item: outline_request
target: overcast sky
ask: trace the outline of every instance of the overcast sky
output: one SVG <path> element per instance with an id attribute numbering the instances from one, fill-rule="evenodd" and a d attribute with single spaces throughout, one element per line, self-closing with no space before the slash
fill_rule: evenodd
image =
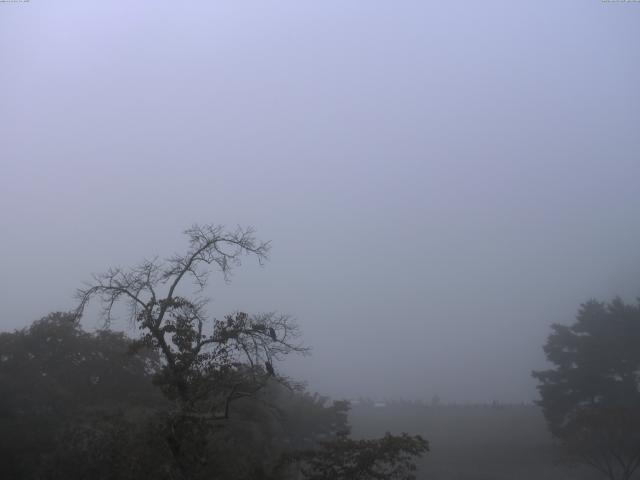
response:
<path id="1" fill-rule="evenodd" d="M 279 311 L 295 315 L 314 354 L 285 366 L 292 375 L 310 381 L 310 389 L 337 396 L 428 398 L 437 393 L 445 401 L 529 401 L 537 397 L 530 370 L 545 366 L 542 348 L 552 322 L 572 323 L 578 304 L 592 297 L 607 299 L 617 293 L 632 302 L 640 293 L 640 3 L 605 3 L 598 1 L 279 1 L 275 2 L 33 1 L 0 4 L 0 267 L 1 330 L 20 328 L 51 311 L 73 309 L 73 293 L 90 275 L 115 265 L 127 266 L 152 255 L 168 256 L 187 247 L 181 232 L 193 222 L 254 225 L 260 238 L 273 241 L 271 261 L 262 269 L 250 261 L 236 271 L 231 285 L 215 279 L 210 286 L 211 313 Z M 87 329 L 99 326 L 98 318 L 84 318 Z"/>

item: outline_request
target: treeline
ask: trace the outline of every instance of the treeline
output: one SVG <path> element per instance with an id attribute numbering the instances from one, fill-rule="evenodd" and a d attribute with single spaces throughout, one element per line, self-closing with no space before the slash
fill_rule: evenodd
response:
<path id="1" fill-rule="evenodd" d="M 153 382 L 162 370 L 162 359 L 156 350 L 136 347 L 135 342 L 121 333 L 105 330 L 90 333 L 83 330 L 73 313 L 53 313 L 22 330 L 0 334 L 0 457 L 3 479 L 140 479 L 187 478 L 177 465 L 169 443 L 176 435 L 172 428 L 190 429 L 181 448 L 187 451 L 189 478 L 283 478 L 303 472 L 306 478 L 327 478 L 326 466 L 349 468 L 360 454 L 376 452 L 394 461 L 365 467 L 374 470 L 386 469 L 398 479 L 402 471 L 392 464 L 424 451 L 423 444 L 407 436 L 387 437 L 368 444 L 348 439 L 348 403 L 309 393 L 301 387 L 290 388 L 272 379 L 255 395 L 236 401 L 228 418 L 211 423 L 197 417 L 191 422 L 177 421 L 176 407 Z"/>
<path id="2" fill-rule="evenodd" d="M 217 320 L 206 315 L 206 303 L 198 295 L 182 296 L 189 281 L 202 291 L 214 267 L 226 278 L 244 255 L 266 260 L 270 244 L 256 240 L 251 229 L 228 231 L 217 225 L 195 225 L 185 232 L 190 244 L 186 252 L 161 260 L 157 257 L 127 269 L 113 268 L 96 276 L 77 292 L 78 308 L 72 313 L 54 313 L 20 331 L 0 334 L 0 461 L 2 478 L 36 480 L 145 480 L 277 479 L 316 480 L 409 480 L 415 478 L 415 459 L 428 451 L 429 445 L 422 437 L 403 434 L 363 440 L 352 440 L 347 416 L 350 404 L 307 393 L 301 384 L 279 373 L 278 362 L 288 355 L 307 352 L 293 319 L 286 315 L 234 313 Z M 640 305 L 628 305 L 618 298 L 608 303 L 592 300 L 582 305 L 573 325 L 554 325 L 544 349 L 552 368 L 534 372 L 540 394 L 539 402 L 551 434 L 560 441 L 569 460 L 591 466 L 611 480 L 629 480 L 640 468 Z M 128 321 L 139 330 L 135 340 L 108 329 L 112 311 L 123 302 L 128 308 Z M 92 334 L 81 329 L 80 319 L 88 302 L 97 301 L 103 308 L 104 328 Z M 436 395 L 428 403 L 359 401 L 359 406 L 403 408 L 445 407 Z M 506 407 L 495 401 L 488 406 L 497 410 Z"/>
<path id="3" fill-rule="evenodd" d="M 195 225 L 185 232 L 190 243 L 186 252 L 162 260 L 157 257 L 126 269 L 110 268 L 77 291 L 78 307 L 74 313 L 54 313 L 23 330 L 0 335 L 0 456 L 3 478 L 45 480 L 123 480 L 276 479 L 341 480 L 390 479 L 409 480 L 414 478 L 414 459 L 428 450 L 428 443 L 419 436 L 388 434 L 378 439 L 352 440 L 347 420 L 348 402 L 334 402 L 306 392 L 301 384 L 279 373 L 277 363 L 287 355 L 306 352 L 295 323 L 288 315 L 234 313 L 217 320 L 206 315 L 206 302 L 197 295 L 183 296 L 189 281 L 204 290 L 213 267 L 228 279 L 231 268 L 247 255 L 265 261 L 270 244 L 256 240 L 251 229 L 226 230 L 223 226 Z M 135 340 L 109 330 L 112 310 L 122 302 L 128 307 L 130 323 L 139 329 Z M 103 305 L 104 329 L 94 333 L 85 332 L 79 324 L 86 305 L 94 300 Z"/>
<path id="4" fill-rule="evenodd" d="M 486 408 L 521 408 L 526 407 L 536 408 L 535 403 L 528 403 L 524 402 L 516 403 L 494 401 L 488 402 L 443 402 L 439 400 L 437 402 L 418 399 L 413 400 L 397 399 L 376 400 L 366 397 L 360 397 L 353 399 L 349 399 L 350 408 L 396 408 L 400 409 L 423 408 L 475 408 L 479 409 Z"/>

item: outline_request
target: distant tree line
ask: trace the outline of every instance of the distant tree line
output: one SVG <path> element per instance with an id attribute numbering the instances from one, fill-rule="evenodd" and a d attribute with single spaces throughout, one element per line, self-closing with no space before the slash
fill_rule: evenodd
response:
<path id="1" fill-rule="evenodd" d="M 269 244 L 256 241 L 251 229 L 228 230 L 213 225 L 195 226 L 186 231 L 190 243 L 186 253 L 163 260 L 148 260 L 128 269 L 109 269 L 78 290 L 78 310 L 51 314 L 19 331 L 0 333 L 0 478 L 38 480 L 119 479 L 190 480 L 210 479 L 407 480 L 415 478 L 415 460 L 430 448 L 421 436 L 387 434 L 382 438 L 362 440 L 351 439 L 348 418 L 349 403 L 307 393 L 303 384 L 281 375 L 277 363 L 287 355 L 307 352 L 294 321 L 286 315 L 234 313 L 217 320 L 206 315 L 206 301 L 199 297 L 214 267 L 226 278 L 244 255 L 254 255 L 260 262 L 267 258 Z M 541 406 L 551 432 L 560 441 L 568 460 L 589 465 L 611 480 L 630 480 L 640 467 L 640 304 L 628 305 L 618 298 L 608 303 L 590 301 L 582 305 L 572 326 L 554 324 L 544 349 L 552 368 L 536 371 Z M 128 320 L 139 331 L 134 339 L 109 329 L 113 310 L 123 302 L 128 308 Z M 87 304 L 95 299 L 103 306 L 104 321 L 95 333 L 83 330 L 79 321 Z M 401 400 L 384 403 L 403 408 L 418 404 Z M 417 405 L 423 407 L 444 406 L 436 395 L 431 402 Z M 187 283 L 195 283 L 198 292 L 189 295 Z M 374 407 L 376 403 L 361 398 L 360 405 Z M 490 407 L 502 408 L 496 401 Z"/>

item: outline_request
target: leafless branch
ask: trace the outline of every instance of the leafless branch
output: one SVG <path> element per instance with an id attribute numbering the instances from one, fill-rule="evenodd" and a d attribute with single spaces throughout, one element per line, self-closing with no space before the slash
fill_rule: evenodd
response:
<path id="1" fill-rule="evenodd" d="M 239 228 L 229 232 L 219 225 L 194 225 L 184 232 L 188 236 L 189 246 L 185 254 L 176 254 L 163 261 L 155 257 L 128 269 L 114 268 L 93 277 L 93 281 L 77 291 L 78 306 L 75 314 L 79 317 L 93 297 L 99 299 L 107 326 L 111 322 L 115 305 L 123 301 L 129 308 L 129 320 L 140 328 L 142 335 L 140 342 L 161 352 L 166 364 L 158 382 L 169 396 L 180 402 L 183 411 L 199 411 L 196 407 L 201 401 L 208 405 L 206 411 L 213 411 L 222 401 L 224 417 L 228 416 L 230 403 L 237 399 L 254 395 L 271 380 L 287 383 L 286 379 L 275 372 L 272 364 L 291 352 L 305 354 L 309 351 L 299 341 L 298 327 L 289 316 L 272 313 L 250 316 L 242 312 L 227 316 L 222 320 L 208 320 L 206 313 L 206 299 L 182 297 L 177 293 L 185 279 L 191 279 L 199 292 L 205 288 L 212 269 L 218 268 L 227 282 L 233 267 L 240 265 L 241 257 L 246 255 L 255 256 L 261 265 L 268 257 L 269 243 L 255 240 L 253 228 Z"/>

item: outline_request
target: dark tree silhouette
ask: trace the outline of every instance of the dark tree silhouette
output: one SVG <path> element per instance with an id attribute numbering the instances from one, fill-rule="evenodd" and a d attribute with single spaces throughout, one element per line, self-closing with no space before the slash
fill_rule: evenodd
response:
<path id="1" fill-rule="evenodd" d="M 105 323 L 109 326 L 116 303 L 123 302 L 128 306 L 128 319 L 140 329 L 140 338 L 133 343 L 133 350 L 144 348 L 158 353 L 162 361 L 154 380 L 172 405 L 162 417 L 163 425 L 154 429 L 164 441 L 157 449 L 171 452 L 173 478 L 189 479 L 230 477 L 230 470 L 236 478 L 270 478 L 275 468 L 279 468 L 278 478 L 301 474 L 306 478 L 321 478 L 314 472 L 338 454 L 346 472 L 358 473 L 357 477 L 344 476 L 339 478 L 411 478 L 412 458 L 427 450 L 421 438 L 387 436 L 379 441 L 357 442 L 347 439 L 345 428 L 329 433 L 337 440 L 314 443 L 318 448 L 306 451 L 295 464 L 275 461 L 286 448 L 283 441 L 289 439 L 289 450 L 299 448 L 291 443 L 297 422 L 282 421 L 280 446 L 274 439 L 270 445 L 262 444 L 263 458 L 253 458 L 257 452 L 244 451 L 243 461 L 229 461 L 229 445 L 241 440 L 250 446 L 259 436 L 258 430 L 270 424 L 263 414 L 270 387 L 285 387 L 302 399 L 300 385 L 279 374 L 274 364 L 288 354 L 308 352 L 300 342 L 298 328 L 290 317 L 273 313 L 254 315 L 238 312 L 220 320 L 208 317 L 205 311 L 206 302 L 197 295 L 205 288 L 212 269 L 217 268 L 228 281 L 232 266 L 238 266 L 243 255 L 254 256 L 261 263 L 268 258 L 269 244 L 255 240 L 253 229 L 225 230 L 222 226 L 195 225 L 185 232 L 189 239 L 188 252 L 163 260 L 155 258 L 128 269 L 110 269 L 76 292 L 79 303 L 75 317 L 80 318 L 88 302 L 95 297 L 102 304 Z M 307 434 L 324 429 L 323 420 L 333 425 L 344 419 L 345 426 L 347 405 L 338 403 L 331 407 L 306 403 L 316 419 Z M 185 284 L 194 281 L 197 292 L 190 292 Z M 351 465 L 354 460 L 359 466 L 354 470 Z M 300 402 L 290 402 L 292 407 Z"/>
<path id="2" fill-rule="evenodd" d="M 173 480 L 182 476 L 169 447 L 167 436 L 184 431 L 204 433 L 200 428 L 210 425 L 209 421 L 175 423 L 175 406 L 151 381 L 162 365 L 157 351 L 145 349 L 132 350 L 132 340 L 121 333 L 105 330 L 90 333 L 83 330 L 72 313 L 53 313 L 22 330 L 0 334 L 0 462 L 3 479 L 74 480 L 78 479 L 115 480 Z M 317 439 L 331 439 L 337 432 L 348 430 L 346 401 L 327 405 L 327 399 L 271 381 L 254 397 L 245 397 L 234 402 L 233 415 L 220 423 L 224 428 L 209 429 L 203 456 L 208 461 L 203 466 L 198 458 L 191 458 L 199 470 L 197 478 L 251 479 L 264 477 L 277 464 L 282 452 L 295 448 L 313 448 Z M 181 448 L 197 450 L 200 438 L 184 436 Z M 177 426 L 180 432 L 170 432 Z"/>
<path id="3" fill-rule="evenodd" d="M 580 307 L 576 322 L 570 326 L 555 324 L 544 348 L 548 360 L 555 365 L 553 369 L 533 372 L 533 376 L 539 380 L 540 404 L 553 435 L 562 441 L 571 460 L 592 466 L 612 480 L 628 480 L 640 465 L 640 305 L 625 305 L 621 299 L 617 298 L 607 304 L 591 300 Z"/>
<path id="4" fill-rule="evenodd" d="M 336 440 L 325 442 L 320 442 L 318 449 L 296 452 L 285 456 L 284 462 L 295 466 L 307 480 L 411 480 L 415 479 L 415 470 L 414 457 L 422 455 L 429 450 L 428 442 L 418 435 L 412 437 L 406 434 L 394 436 L 387 433 L 383 438 L 370 440 L 354 440 L 341 433 Z"/>
<path id="5" fill-rule="evenodd" d="M 107 325 L 111 320 L 114 306 L 122 300 L 129 306 L 129 320 L 139 327 L 141 337 L 136 342 L 136 347 L 145 347 L 160 352 L 164 363 L 154 381 L 174 404 L 166 441 L 185 479 L 194 476 L 204 459 L 208 438 L 218 422 L 230 419 L 232 402 L 255 395 L 273 380 L 286 384 L 291 381 L 275 372 L 274 362 L 291 353 L 304 353 L 308 350 L 298 342 L 298 329 L 289 316 L 270 313 L 250 316 L 242 311 L 219 320 L 208 318 L 205 311 L 206 301 L 194 296 L 187 298 L 178 294 L 188 279 L 194 281 L 199 292 L 206 287 L 212 267 L 217 267 L 227 281 L 233 266 L 239 265 L 242 255 L 252 255 L 262 262 L 267 258 L 269 244 L 254 239 L 253 230 L 239 228 L 231 233 L 220 226 L 207 225 L 195 225 L 185 232 L 189 239 L 189 248 L 185 254 L 177 254 L 163 261 L 156 258 L 129 269 L 110 269 L 106 273 L 94 276 L 93 282 L 77 292 L 79 304 L 76 314 L 80 316 L 88 302 L 95 296 L 100 300 Z"/>
<path id="6" fill-rule="evenodd" d="M 138 469 L 129 477 L 113 464 L 113 458 L 106 458 L 115 445 L 130 458 L 137 456 L 137 465 L 149 471 L 158 461 L 143 462 L 139 447 L 150 444 L 147 439 L 119 434 L 117 443 L 110 446 L 103 439 L 127 425 L 126 431 L 139 430 L 156 411 L 166 408 L 167 401 L 152 384 L 152 375 L 160 369 L 160 360 L 155 352 L 143 349 L 133 356 L 128 353 L 132 341 L 122 334 L 109 331 L 85 332 L 70 313 L 53 313 L 21 331 L 0 333 L 0 447 L 1 478 L 14 479 L 45 478 L 51 480 L 85 478 L 105 479 L 105 472 L 118 473 L 117 478 L 142 478 Z M 88 453 L 89 442 L 102 452 L 104 461 Z"/>

